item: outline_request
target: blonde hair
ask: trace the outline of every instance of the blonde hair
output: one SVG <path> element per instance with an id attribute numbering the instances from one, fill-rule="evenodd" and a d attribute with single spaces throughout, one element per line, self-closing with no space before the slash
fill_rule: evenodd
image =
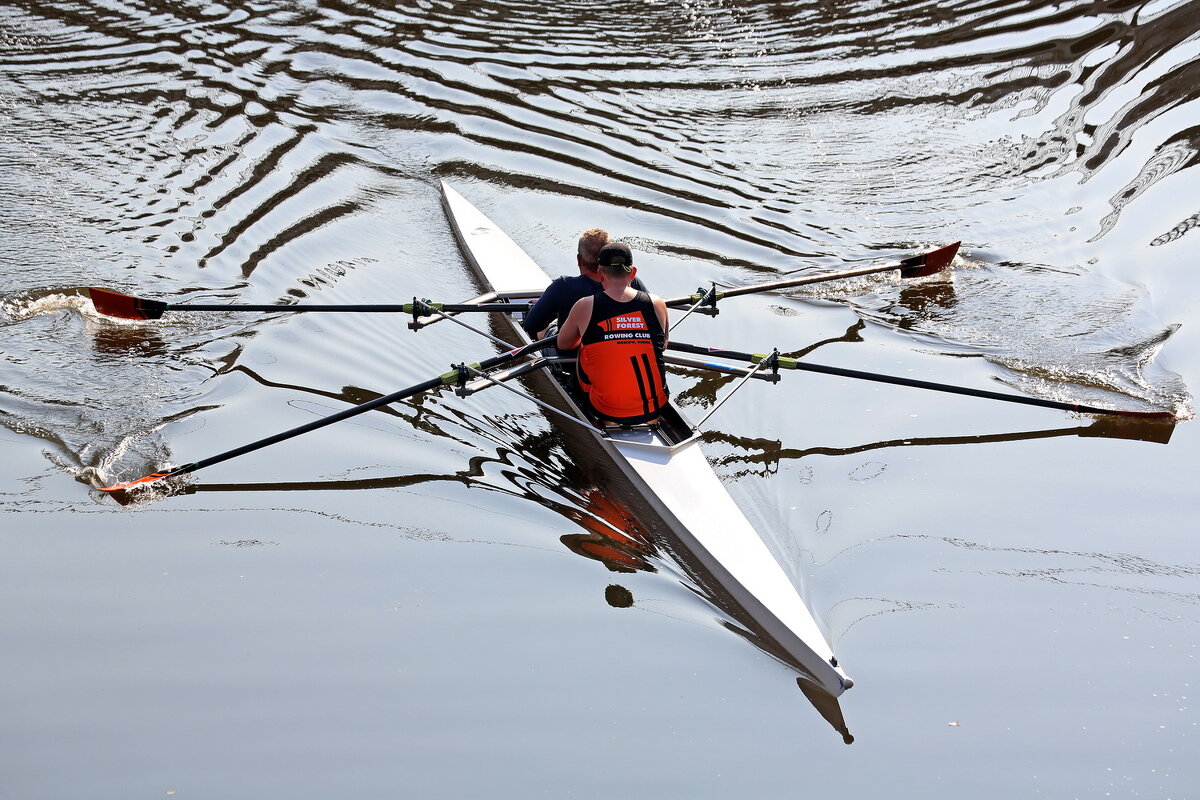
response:
<path id="1" fill-rule="evenodd" d="M 609 234 L 602 229 L 594 228 L 585 231 L 580 235 L 578 243 L 578 256 L 594 269 L 598 263 L 597 259 L 599 252 L 609 241 Z"/>

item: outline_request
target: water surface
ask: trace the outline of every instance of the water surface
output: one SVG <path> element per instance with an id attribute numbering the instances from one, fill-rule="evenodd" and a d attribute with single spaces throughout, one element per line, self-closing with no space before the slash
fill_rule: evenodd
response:
<path id="1" fill-rule="evenodd" d="M 1200 383 L 1194 270 L 1200 9 L 1196 2 L 574 2 L 220 3 L 50 1 L 0 8 L 0 304 L 0 553 L 0 795 L 27 798 L 191 797 L 754 796 L 1189 797 L 1199 783 L 1195 689 L 1200 590 L 1195 547 L 1193 387 Z M 662 295 L 857 266 L 962 239 L 951 275 L 911 284 L 883 276 L 727 301 L 716 319 L 688 318 L 674 335 L 691 343 L 794 354 L 840 366 L 1115 408 L 1174 411 L 1181 423 L 1165 432 L 1046 410 L 807 374 L 743 388 L 710 419 L 705 452 L 807 597 L 856 687 L 841 698 L 851 748 L 797 687 L 795 673 L 746 640 L 668 549 L 633 547 L 655 528 L 630 499 L 612 504 L 607 480 L 544 412 L 510 393 L 423 397 L 197 473 L 177 494 L 123 507 L 89 487 L 207 456 L 395 390 L 495 351 L 484 338 L 448 324 L 413 333 L 400 316 L 186 314 L 127 324 L 96 316 L 83 290 L 92 285 L 173 302 L 356 303 L 465 299 L 477 292 L 440 207 L 438 181 L 451 181 L 552 274 L 570 273 L 578 231 L 598 224 L 635 245 L 644 279 Z M 732 389 L 731 381 L 678 371 L 674 394 L 697 418 Z"/>

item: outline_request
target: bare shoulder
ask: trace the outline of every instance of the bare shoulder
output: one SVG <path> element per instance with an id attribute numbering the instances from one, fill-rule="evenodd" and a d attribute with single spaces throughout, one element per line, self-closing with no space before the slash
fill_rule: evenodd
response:
<path id="1" fill-rule="evenodd" d="M 655 315 L 661 326 L 665 331 L 669 326 L 669 316 L 667 307 L 664 300 L 660 297 L 656 295 L 651 295 L 651 300 Z"/>

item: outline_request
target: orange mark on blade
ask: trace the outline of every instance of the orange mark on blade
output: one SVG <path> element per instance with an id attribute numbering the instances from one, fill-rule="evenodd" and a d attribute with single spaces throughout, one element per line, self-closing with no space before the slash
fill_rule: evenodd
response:
<path id="1" fill-rule="evenodd" d="M 165 472 L 159 472 L 135 480 L 119 483 L 106 487 L 97 487 L 99 491 L 110 492 L 124 491 L 136 486 L 146 484 L 167 477 L 171 473 Z"/>

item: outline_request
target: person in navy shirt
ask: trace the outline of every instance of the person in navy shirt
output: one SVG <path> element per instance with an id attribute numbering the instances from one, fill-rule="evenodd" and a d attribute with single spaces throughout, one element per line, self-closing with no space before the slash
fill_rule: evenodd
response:
<path id="1" fill-rule="evenodd" d="M 603 229 L 594 228 L 584 231 L 579 238 L 577 252 L 578 275 L 560 277 L 553 280 L 522 321 L 522 325 L 533 341 L 544 338 L 553 322 L 560 327 L 576 302 L 584 297 L 589 297 L 603 290 L 598 271 L 598 254 L 609 242 L 609 236 Z M 635 278 L 631 286 L 642 292 L 646 290 L 640 279 Z"/>

